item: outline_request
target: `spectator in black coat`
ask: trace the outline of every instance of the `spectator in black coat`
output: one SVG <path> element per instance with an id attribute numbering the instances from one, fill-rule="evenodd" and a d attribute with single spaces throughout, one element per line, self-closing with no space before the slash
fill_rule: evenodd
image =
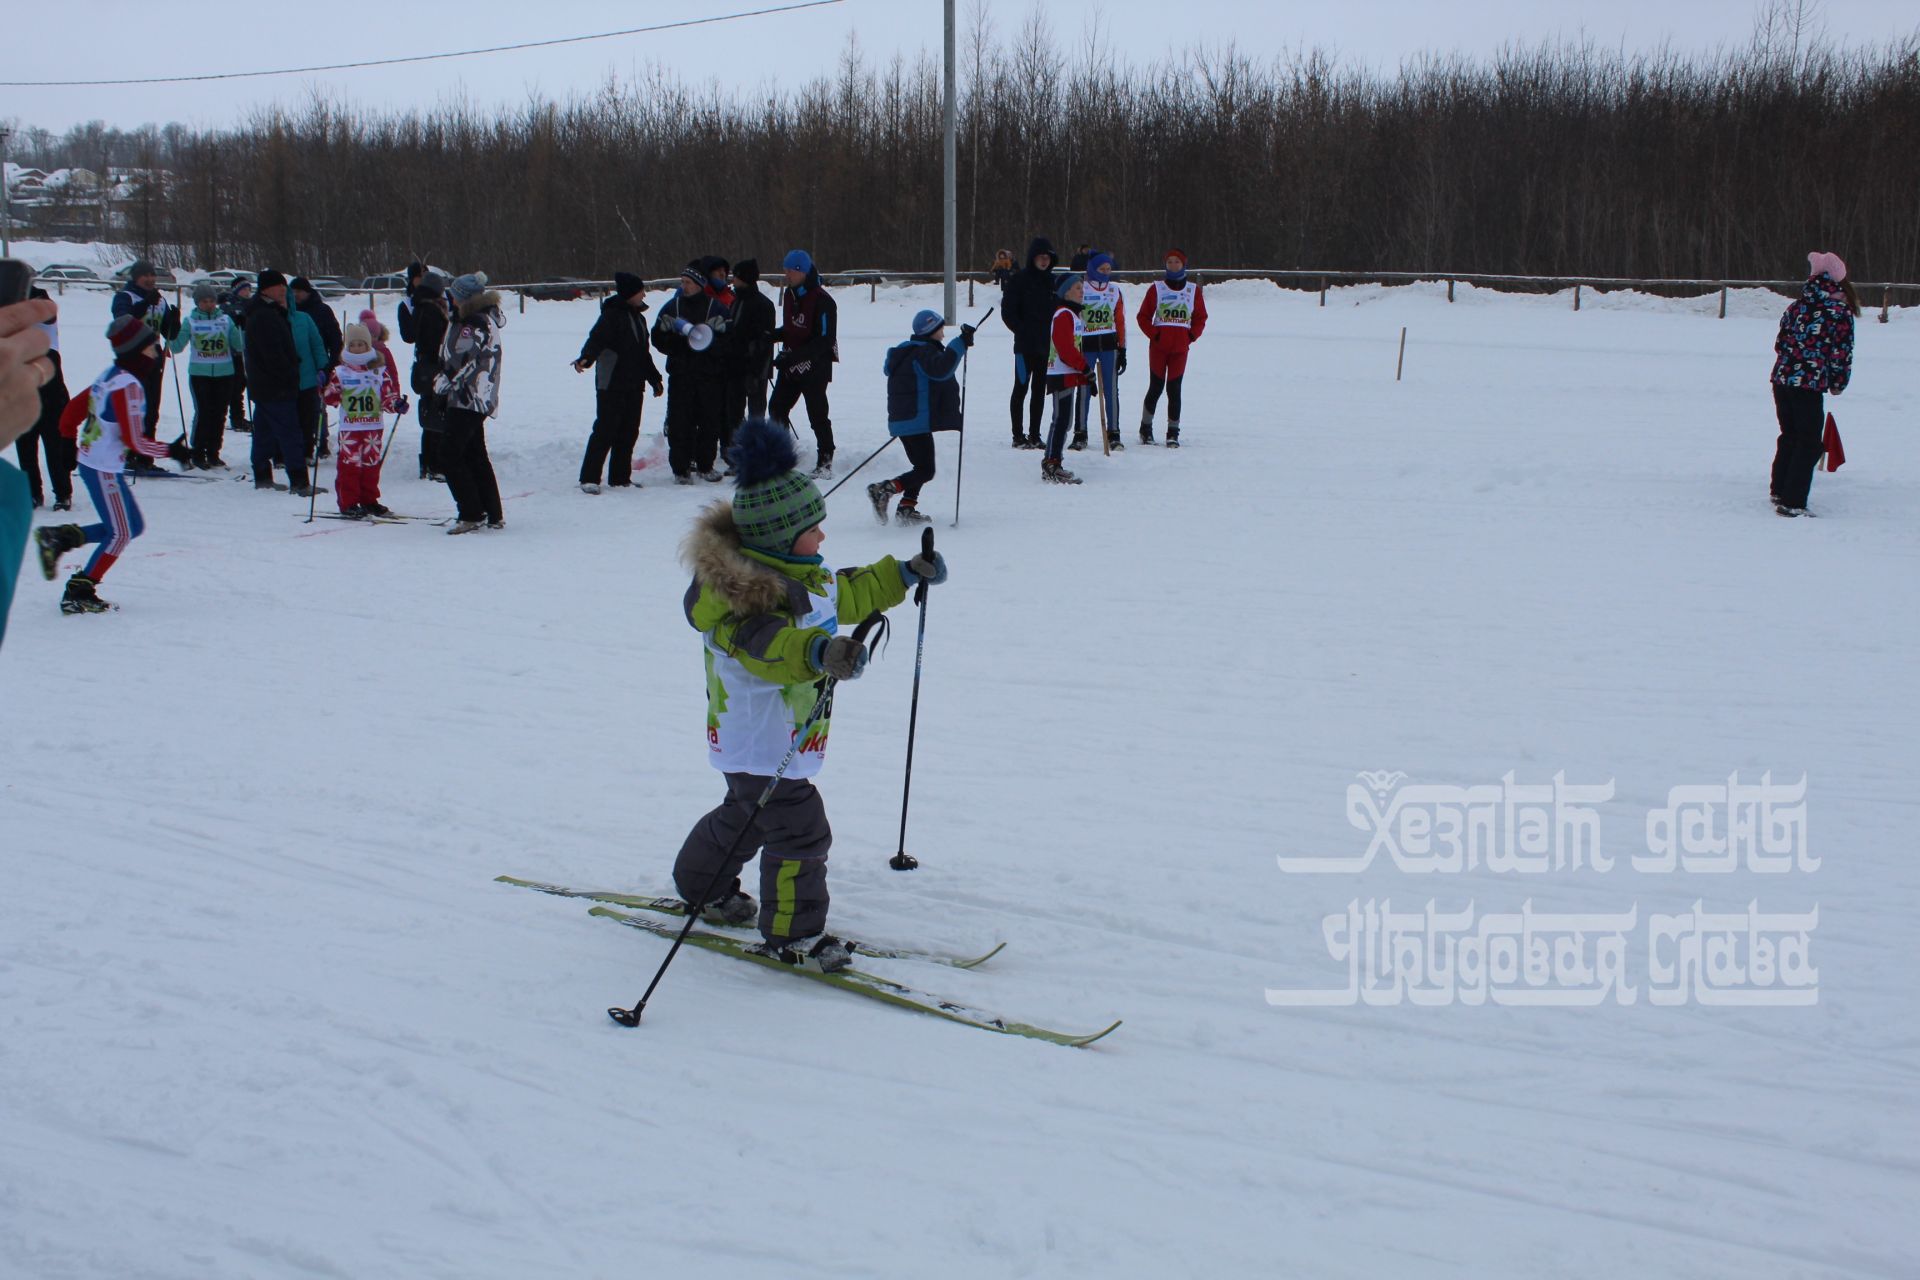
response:
<path id="1" fill-rule="evenodd" d="M 1055 296 L 1054 249 L 1047 237 L 1036 236 L 1028 248 L 1025 267 L 1008 278 L 1003 288 L 1000 310 L 1003 322 L 1013 335 L 1015 354 L 1015 380 L 1010 400 L 1012 443 L 1016 449 L 1042 449 L 1039 427 L 1047 399 L 1046 385 L 1051 337 L 1051 320 L 1059 304 Z M 1022 433 L 1022 402 L 1031 394 L 1026 432 Z"/>
<path id="2" fill-rule="evenodd" d="M 291 283 L 294 304 L 313 320 L 320 333 L 327 355 L 327 366 L 320 372 L 323 378 L 339 365 L 343 346 L 342 331 L 336 315 L 305 277 L 295 277 Z"/>
<path id="3" fill-rule="evenodd" d="M 710 330 L 709 321 L 726 314 L 708 290 L 707 262 L 702 259 L 689 263 L 680 274 L 678 294 L 664 304 L 651 329 L 653 347 L 667 357 L 668 400 L 666 422 L 670 465 L 677 483 L 691 484 L 696 476 L 718 483 L 723 477 L 714 467 L 724 426 L 726 375 L 724 346 L 716 342 L 695 351 L 689 336 L 696 326 Z"/>
<path id="4" fill-rule="evenodd" d="M 293 491 L 304 495 L 309 481 L 305 457 L 305 439 L 298 416 L 300 367 L 287 308 L 288 281 L 282 273 L 270 269 L 259 276 L 256 298 L 246 313 L 244 357 L 249 385 L 257 409 L 250 457 L 256 491 L 273 488 L 272 467 L 276 458 L 286 466 Z"/>
<path id="5" fill-rule="evenodd" d="M 445 483 L 445 474 L 441 456 L 444 428 L 444 398 L 434 391 L 434 382 L 441 368 L 443 347 L 450 320 L 450 312 L 445 296 L 445 280 L 428 272 L 414 288 L 414 305 L 411 312 L 415 353 L 410 380 L 415 396 L 421 435 L 419 462 L 420 478 Z"/>
<path id="6" fill-rule="evenodd" d="M 599 493 L 603 467 L 609 487 L 631 487 L 632 462 L 640 431 L 645 392 L 650 386 L 656 399 L 664 393 L 664 382 L 651 354 L 643 314 L 647 308 L 644 280 L 628 272 L 615 272 L 613 293 L 602 304 L 600 313 L 572 367 L 578 372 L 595 369 L 596 417 L 581 466 L 580 483 L 584 492 Z"/>

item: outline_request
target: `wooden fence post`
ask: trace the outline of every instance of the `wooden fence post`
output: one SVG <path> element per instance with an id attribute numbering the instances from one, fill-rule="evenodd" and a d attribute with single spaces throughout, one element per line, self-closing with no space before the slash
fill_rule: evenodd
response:
<path id="1" fill-rule="evenodd" d="M 524 290 L 519 292 L 519 311 L 521 315 L 525 313 L 526 294 Z"/>
<path id="2" fill-rule="evenodd" d="M 1327 279 L 1323 276 L 1320 280 L 1319 306 L 1323 308 L 1326 306 L 1327 286 Z"/>
<path id="3" fill-rule="evenodd" d="M 968 306 L 971 310 L 975 305 L 975 282 L 973 278 L 969 276 L 968 283 Z"/>
<path id="4" fill-rule="evenodd" d="M 1718 318 L 1724 320 L 1727 314 L 1727 309 L 1728 289 L 1724 282 L 1720 290 Z"/>
<path id="5" fill-rule="evenodd" d="M 875 281 L 870 281 L 870 302 L 877 301 L 877 280 Z"/>
<path id="6" fill-rule="evenodd" d="M 1581 308 L 1581 285 L 1576 284 L 1574 298 L 1573 308 L 1577 313 Z"/>
<path id="7" fill-rule="evenodd" d="M 1396 368 L 1396 383 L 1401 381 L 1404 365 L 1404 357 L 1406 345 L 1407 329 L 1403 326 L 1400 339 L 1399 356 Z"/>
<path id="8" fill-rule="evenodd" d="M 1447 299 L 1449 303 L 1455 302 L 1455 281 L 1449 277 L 1447 284 Z"/>
<path id="9" fill-rule="evenodd" d="M 1890 301 L 1890 287 L 1883 286 L 1882 306 L 1879 318 L 1879 322 L 1883 324 L 1889 323 L 1890 319 L 1889 313 Z"/>

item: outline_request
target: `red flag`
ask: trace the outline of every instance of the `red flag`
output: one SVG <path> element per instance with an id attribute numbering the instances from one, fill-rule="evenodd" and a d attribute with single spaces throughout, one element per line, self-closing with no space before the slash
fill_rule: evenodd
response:
<path id="1" fill-rule="evenodd" d="M 1845 461 L 1845 456 L 1840 435 L 1833 415 L 1829 413 L 1826 417 L 1823 436 L 1823 448 L 1825 455 L 1825 469 L 1830 473 L 1836 471 Z"/>

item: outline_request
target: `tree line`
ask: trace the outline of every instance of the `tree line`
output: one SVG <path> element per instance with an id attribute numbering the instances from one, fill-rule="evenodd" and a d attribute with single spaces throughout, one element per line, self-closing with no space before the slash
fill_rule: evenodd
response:
<path id="1" fill-rule="evenodd" d="M 1385 72 L 1341 64 L 1317 49 L 1260 61 L 1234 48 L 1198 49 L 1146 67 L 1121 63 L 1097 27 L 1067 47 L 1038 10 L 1003 39 L 978 3 L 964 32 L 959 127 L 959 215 L 963 271 L 979 271 L 1002 246 L 1020 255 L 1032 233 L 1113 250 L 1123 268 L 1153 268 L 1170 244 L 1187 249 L 1197 266 L 1637 277 L 1782 278 L 1797 275 L 1810 248 L 1838 250 L 1862 279 L 1920 281 L 1920 40 L 1838 47 L 1805 27 L 1806 0 L 1776 0 L 1745 44 L 1709 53 L 1627 52 L 1576 40 L 1506 47 L 1487 57 L 1426 56 Z M 415 256 L 504 279 L 607 278 L 617 268 L 665 277 L 704 251 L 772 260 L 799 244 L 828 269 L 937 269 L 942 257 L 940 71 L 929 56 L 874 61 L 851 41 L 830 70 L 762 97 L 689 84 L 661 68 L 566 98 L 493 111 L 458 102 L 426 110 L 378 111 L 317 95 L 299 107 L 260 109 L 232 128 L 21 130 L 14 158 L 41 166 L 121 164 L 172 171 L 126 207 L 129 247 L 199 268 L 269 265 L 347 276 L 394 269 Z"/>

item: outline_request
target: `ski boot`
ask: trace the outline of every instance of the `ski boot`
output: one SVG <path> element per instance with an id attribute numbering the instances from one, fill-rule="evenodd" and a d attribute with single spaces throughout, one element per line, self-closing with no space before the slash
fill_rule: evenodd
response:
<path id="1" fill-rule="evenodd" d="M 758 906 L 754 898 L 736 887 L 729 895 L 708 903 L 701 910 L 699 919 L 706 924 L 724 927 L 740 927 L 753 922 L 758 914 Z"/>
<path id="2" fill-rule="evenodd" d="M 1064 468 L 1061 462 L 1055 459 L 1044 459 L 1042 465 L 1042 477 L 1044 482 L 1058 484 L 1080 484 L 1081 480 L 1073 473 Z"/>
<path id="3" fill-rule="evenodd" d="M 468 534 L 479 530 L 484 527 L 481 521 L 456 520 L 447 530 L 448 536 Z"/>
<path id="4" fill-rule="evenodd" d="M 1178 422 L 1169 422 L 1167 430 L 1165 444 L 1167 448 L 1178 448 L 1180 443 L 1180 428 Z"/>
<path id="5" fill-rule="evenodd" d="M 1109 452 L 1124 452 L 1125 446 L 1121 438 L 1121 433 L 1115 429 L 1106 432 L 1106 444 Z"/>
<path id="6" fill-rule="evenodd" d="M 1153 426 L 1151 419 L 1144 419 L 1141 424 L 1139 432 L 1139 438 L 1142 445 L 1152 446 L 1156 444 Z"/>
<path id="7" fill-rule="evenodd" d="M 599 495 L 601 492 L 601 487 L 599 483 L 595 482 L 583 482 L 580 486 L 582 492 L 589 495 Z"/>
<path id="8" fill-rule="evenodd" d="M 1087 448 L 1088 438 L 1086 429 L 1076 429 L 1067 448 L 1071 451 L 1083 451 Z"/>
<path id="9" fill-rule="evenodd" d="M 876 520 L 881 526 L 888 522 L 888 506 L 896 490 L 891 480 L 876 481 L 867 486 L 867 493 L 872 504 Z"/>
<path id="10" fill-rule="evenodd" d="M 81 526 L 73 523 L 54 526 L 43 526 L 35 531 L 35 540 L 44 577 L 50 581 L 55 579 L 60 556 L 68 551 L 77 549 L 84 544 L 84 534 Z"/>
<path id="11" fill-rule="evenodd" d="M 368 517 L 391 517 L 395 514 L 391 509 L 376 501 L 362 504 L 362 510 Z"/>
<path id="12" fill-rule="evenodd" d="M 1045 445 L 1039 434 L 1035 433 L 1029 433 L 1020 447 L 1027 450 L 1035 450 L 1044 449 Z"/>
<path id="13" fill-rule="evenodd" d="M 833 973 L 847 968 L 852 962 L 852 951 L 848 944 L 830 935 L 820 934 L 783 943 L 763 942 L 748 949 L 754 953 L 771 957 L 785 964 L 823 973 Z"/>
<path id="14" fill-rule="evenodd" d="M 916 526 L 930 523 L 930 517 L 919 511 L 916 503 L 903 499 L 897 506 L 895 514 L 895 520 L 898 525 L 907 526 Z"/>
<path id="15" fill-rule="evenodd" d="M 823 450 L 818 454 L 815 466 L 810 474 L 814 478 L 828 478 L 833 474 L 833 466 L 834 452 L 830 450 Z"/>
<path id="16" fill-rule="evenodd" d="M 102 613 L 110 610 L 113 606 L 99 597 L 95 583 L 82 572 L 77 572 L 68 579 L 60 607 L 63 614 Z"/>

